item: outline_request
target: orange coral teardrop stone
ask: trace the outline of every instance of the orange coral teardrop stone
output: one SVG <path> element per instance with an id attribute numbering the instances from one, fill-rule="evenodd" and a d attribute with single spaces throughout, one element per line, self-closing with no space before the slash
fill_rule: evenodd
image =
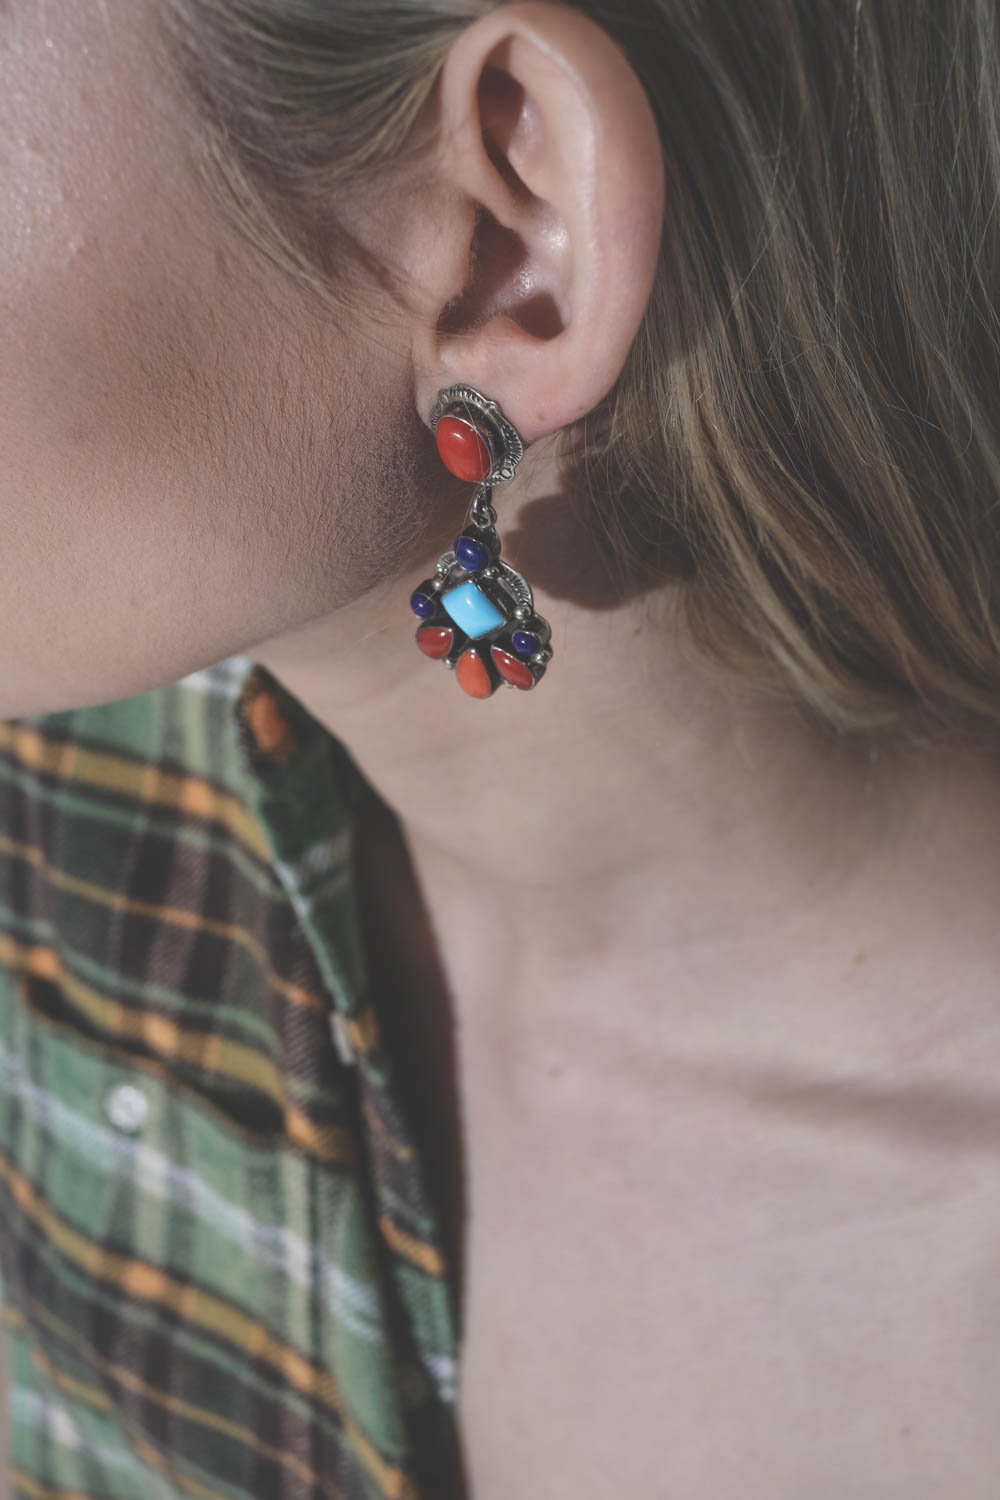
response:
<path id="1" fill-rule="evenodd" d="M 478 652 L 470 647 L 460 658 L 455 672 L 460 686 L 469 696 L 482 699 L 487 698 L 493 693 L 493 687 L 486 667 Z"/>

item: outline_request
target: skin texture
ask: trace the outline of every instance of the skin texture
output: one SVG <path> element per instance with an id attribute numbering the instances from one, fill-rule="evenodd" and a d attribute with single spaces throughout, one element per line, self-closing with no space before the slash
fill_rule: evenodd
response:
<path id="1" fill-rule="evenodd" d="M 438 98 L 442 131 L 420 184 L 390 183 L 350 204 L 351 224 L 410 284 L 405 309 L 370 291 L 359 322 L 325 316 L 239 241 L 198 185 L 147 7 L 136 0 L 16 0 L 0 14 L 0 612 L 0 715 L 46 712 L 136 694 L 238 650 L 262 660 L 351 749 L 393 819 L 398 841 L 373 885 L 404 875 L 427 906 L 418 931 L 402 907 L 381 917 L 399 958 L 392 982 L 432 1019 L 453 1018 L 469 1205 L 465 1410 L 476 1499 L 606 1495 L 620 1445 L 631 1454 L 621 1493 L 773 1496 L 874 1495 L 988 1494 L 1000 1458 L 982 1394 L 995 1388 L 998 1329 L 979 1347 L 964 1288 L 983 1285 L 997 1241 L 996 1172 L 985 1151 L 997 1116 L 1000 808 L 992 774 L 927 754 L 890 767 L 816 739 L 791 713 L 760 704 L 690 655 L 669 589 L 622 590 L 608 575 L 550 439 L 612 385 L 642 316 L 670 203 L 648 107 L 628 67 L 596 27 L 547 4 L 505 6 L 466 30 L 447 59 Z M 470 492 L 440 469 L 426 421 L 438 389 L 462 378 L 494 397 L 531 446 L 514 484 L 496 495 L 505 558 L 531 581 L 557 653 L 539 688 L 475 703 L 415 649 L 408 595 L 461 528 Z M 503 1296 L 538 1304 L 531 1347 L 508 1344 Z M 619 1299 L 591 1324 L 578 1316 L 609 1264 Z M 930 1272 L 916 1249 L 943 1215 L 955 1227 Z M 781 1284 L 794 1288 L 795 1314 L 780 1336 L 768 1314 Z M 496 1393 L 497 1361 L 536 1372 Z M 906 1371 L 906 1396 L 885 1414 L 886 1379 Z M 931 1292 L 941 1337 L 915 1337 Z M 822 1411 L 836 1412 L 839 1449 L 821 1446 Z M 432 1116 L 441 1076 L 428 1063 L 422 1104 Z M 871 1266 L 897 1264 L 892 1303 Z M 858 1237 L 839 1260 L 834 1235 L 850 1221 Z M 886 1450 L 917 1413 L 915 1441 Z"/>
<path id="2" fill-rule="evenodd" d="M 426 474 L 420 476 L 419 427 L 405 370 L 397 353 L 372 342 L 364 350 L 260 265 L 225 228 L 197 186 L 149 16 L 140 4 L 37 5 L 18 1 L 0 30 L 0 193 L 2 200 L 0 406 L 8 639 L 0 711 L 9 715 L 107 700 L 137 691 L 357 596 L 395 564 L 403 539 L 412 540 Z"/>

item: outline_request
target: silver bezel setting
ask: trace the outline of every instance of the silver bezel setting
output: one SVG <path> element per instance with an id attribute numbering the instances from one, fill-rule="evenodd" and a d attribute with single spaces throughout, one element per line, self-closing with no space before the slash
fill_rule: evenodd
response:
<path id="1" fill-rule="evenodd" d="M 430 415 L 431 430 L 435 433 L 439 419 L 451 405 L 464 405 L 481 418 L 495 437 L 493 468 L 482 482 L 486 487 L 512 479 L 524 453 L 524 445 L 517 431 L 504 416 L 497 404 L 473 388 L 462 383 L 439 391 L 437 401 Z"/>

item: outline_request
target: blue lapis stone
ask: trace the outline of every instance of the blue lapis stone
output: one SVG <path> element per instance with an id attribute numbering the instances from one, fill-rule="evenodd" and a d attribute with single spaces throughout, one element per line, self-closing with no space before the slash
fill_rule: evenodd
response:
<path id="1" fill-rule="evenodd" d="M 536 636 L 528 632 L 518 630 L 513 632 L 512 639 L 513 648 L 517 654 L 528 657 L 534 655 L 540 648 L 540 642 Z"/>
<path id="2" fill-rule="evenodd" d="M 416 615 L 422 618 L 429 618 L 435 613 L 435 602 L 426 595 L 418 591 L 413 593 L 410 600 L 411 609 Z"/>
<path id="3" fill-rule="evenodd" d="M 442 602 L 445 610 L 461 629 L 471 638 L 477 638 L 497 629 L 506 623 L 502 614 L 473 582 L 469 581 L 443 595 Z"/>
<path id="4" fill-rule="evenodd" d="M 483 544 L 470 537 L 462 536 L 456 540 L 454 548 L 455 556 L 462 567 L 471 572 L 479 572 L 488 565 L 490 559 L 488 550 Z"/>

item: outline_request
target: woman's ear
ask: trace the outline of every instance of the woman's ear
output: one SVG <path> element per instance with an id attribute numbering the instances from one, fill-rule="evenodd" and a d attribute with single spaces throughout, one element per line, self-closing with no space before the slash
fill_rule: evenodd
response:
<path id="1" fill-rule="evenodd" d="M 663 158 L 651 106 L 630 64 L 603 29 L 571 8 L 532 1 L 498 7 L 463 31 L 444 61 L 435 102 L 439 117 L 430 167 L 440 192 L 432 195 L 439 216 L 432 230 L 435 253 L 408 269 L 421 282 L 422 304 L 436 310 L 433 324 L 413 330 L 417 401 L 426 420 L 440 387 L 462 380 L 495 399 L 528 443 L 574 421 L 600 401 L 617 379 L 648 303 L 659 252 L 664 198 Z"/>

